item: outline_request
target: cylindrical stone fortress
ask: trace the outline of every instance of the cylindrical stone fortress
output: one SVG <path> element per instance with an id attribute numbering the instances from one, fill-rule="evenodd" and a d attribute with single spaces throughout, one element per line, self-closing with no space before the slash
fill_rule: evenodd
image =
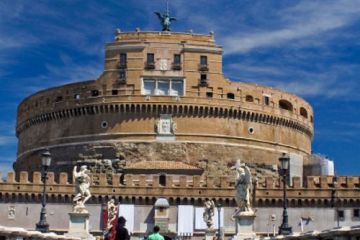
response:
<path id="1" fill-rule="evenodd" d="M 124 158 L 127 164 L 144 160 L 167 161 L 179 161 L 204 169 L 205 173 L 212 175 L 222 175 L 227 173 L 228 166 L 238 158 L 248 163 L 267 165 L 277 164 L 279 155 L 283 152 L 291 153 L 307 161 L 311 153 L 311 142 L 313 134 L 313 114 L 312 107 L 300 97 L 269 87 L 239 82 L 233 82 L 225 78 L 222 71 L 222 48 L 216 45 L 213 35 L 200 35 L 188 33 L 162 32 L 135 32 L 131 33 L 118 33 L 115 41 L 106 45 L 105 54 L 105 70 L 97 80 L 75 83 L 44 90 L 27 97 L 19 106 L 17 119 L 18 155 L 15 167 L 16 171 L 34 171 L 40 169 L 39 152 L 45 148 L 49 148 L 53 156 L 52 171 L 70 171 L 73 166 L 85 159 L 113 159 Z"/>

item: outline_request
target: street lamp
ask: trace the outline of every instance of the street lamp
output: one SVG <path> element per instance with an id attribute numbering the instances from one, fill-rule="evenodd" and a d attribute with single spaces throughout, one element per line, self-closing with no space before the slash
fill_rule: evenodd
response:
<path id="1" fill-rule="evenodd" d="M 220 222 L 221 208 L 221 204 L 219 204 L 221 203 L 217 204 L 218 216 L 218 240 L 221 240 L 220 226 Z"/>
<path id="2" fill-rule="evenodd" d="M 51 155 L 49 151 L 45 150 L 46 151 L 41 154 L 41 159 L 42 177 L 43 185 L 42 202 L 42 206 L 40 214 L 40 220 L 36 225 L 36 230 L 44 233 L 49 231 L 49 225 L 46 221 L 46 207 L 45 209 L 46 203 L 46 190 L 47 172 L 49 165 L 50 167 L 51 161 Z"/>
<path id="3" fill-rule="evenodd" d="M 289 166 L 290 156 L 285 153 L 284 152 L 280 158 L 279 157 L 280 165 L 280 170 L 279 172 L 282 177 L 283 183 L 283 217 L 281 226 L 279 228 L 279 234 L 282 235 L 288 235 L 292 234 L 292 228 L 288 223 L 287 204 L 286 188 L 287 182 L 287 177 L 289 173 Z"/>

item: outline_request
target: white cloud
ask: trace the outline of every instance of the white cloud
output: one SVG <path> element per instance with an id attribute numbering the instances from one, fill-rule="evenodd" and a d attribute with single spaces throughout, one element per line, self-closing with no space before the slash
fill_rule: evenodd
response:
<path id="1" fill-rule="evenodd" d="M 279 26 L 273 26 L 269 29 L 256 29 L 256 31 L 244 32 L 236 32 L 231 35 L 223 37 L 221 40 L 225 47 L 225 54 L 244 53 L 260 47 L 270 47 L 268 46 L 283 47 L 285 43 L 292 43 L 297 40 L 306 39 L 312 37 L 318 37 L 323 33 L 343 27 L 352 23 L 359 18 L 360 8 L 360 0 L 338 0 L 336 1 L 302 1 L 294 7 L 279 11 Z"/>

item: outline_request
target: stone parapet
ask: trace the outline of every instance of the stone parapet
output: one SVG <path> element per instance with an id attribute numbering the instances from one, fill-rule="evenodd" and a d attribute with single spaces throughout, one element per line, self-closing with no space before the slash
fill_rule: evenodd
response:
<path id="1" fill-rule="evenodd" d="M 186 202 L 194 202 L 198 200 L 212 199 L 224 202 L 229 205 L 235 205 L 234 198 L 234 182 L 232 178 L 226 177 L 219 178 L 192 176 L 183 176 L 176 178 L 173 176 L 166 176 L 166 182 L 159 182 L 159 176 L 133 175 L 127 174 L 122 182 L 120 175 L 115 173 L 112 177 L 112 183 L 108 183 L 107 179 L 105 174 L 93 174 L 92 177 L 100 180 L 91 186 L 92 201 L 99 202 L 111 198 L 126 199 L 130 201 L 135 200 L 154 200 L 160 197 L 168 198 L 172 204 L 179 201 Z M 293 178 L 293 185 L 288 188 L 288 197 L 290 206 L 320 206 L 329 207 L 335 203 L 341 206 L 350 205 L 360 206 L 360 177 L 337 177 L 338 185 L 334 188 L 333 181 L 333 177 L 326 177 L 315 176 L 307 178 L 303 188 L 299 183 L 299 178 Z M 15 174 L 10 171 L 6 181 L 0 183 L 0 197 L 1 201 L 11 201 L 31 198 L 35 201 L 39 200 L 42 192 L 42 184 L 38 172 L 34 172 L 31 182 L 27 172 L 20 172 L 19 181 L 16 181 Z M 258 207 L 267 206 L 281 206 L 283 194 L 281 185 L 279 181 L 274 182 L 271 178 L 266 178 L 265 182 L 256 186 L 253 201 Z M 54 201 L 69 202 L 74 192 L 74 185 L 68 181 L 68 177 L 67 173 L 60 173 L 59 181 L 55 181 L 55 173 L 49 173 L 49 178 L 47 186 L 48 197 Z"/>

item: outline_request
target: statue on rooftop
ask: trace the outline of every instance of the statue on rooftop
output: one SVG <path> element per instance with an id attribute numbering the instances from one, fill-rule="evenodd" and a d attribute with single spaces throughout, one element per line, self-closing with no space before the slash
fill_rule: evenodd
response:
<path id="1" fill-rule="evenodd" d="M 90 189 L 89 191 L 90 185 L 90 177 L 89 175 L 90 171 L 86 168 L 88 167 L 84 165 L 82 166 L 81 166 L 79 171 L 77 171 L 77 167 L 75 166 L 73 170 L 73 177 L 76 189 L 76 193 L 74 198 L 73 199 L 74 206 L 73 208 L 73 212 L 80 212 L 78 213 L 87 212 L 85 208 L 85 203 L 91 196 Z"/>
<path id="2" fill-rule="evenodd" d="M 251 173 L 249 167 L 244 164 L 246 163 L 241 163 L 240 160 L 237 160 L 237 163 L 230 169 L 234 169 L 236 172 L 235 181 L 235 185 L 236 193 L 235 198 L 237 205 L 238 209 L 237 209 L 236 213 L 246 212 L 247 213 L 253 213 L 253 211 L 251 207 L 250 197 L 252 181 Z"/>
<path id="3" fill-rule="evenodd" d="M 176 18 L 170 16 L 169 12 L 167 11 L 166 13 L 162 14 L 158 12 L 154 12 L 158 17 L 161 23 L 162 27 L 162 31 L 171 31 L 170 28 L 171 22 L 176 20 Z"/>

